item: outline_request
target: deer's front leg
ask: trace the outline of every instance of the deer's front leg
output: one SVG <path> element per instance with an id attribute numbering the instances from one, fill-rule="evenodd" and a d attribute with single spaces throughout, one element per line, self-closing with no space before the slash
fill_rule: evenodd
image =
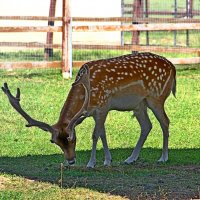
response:
<path id="1" fill-rule="evenodd" d="M 104 166 L 105 165 L 110 165 L 112 160 L 110 152 L 108 147 L 107 142 L 105 131 L 105 127 L 104 124 L 106 119 L 107 113 L 108 112 L 98 113 L 98 111 L 94 117 L 95 122 L 95 126 L 92 138 L 93 141 L 91 155 L 90 159 L 87 165 L 88 168 L 94 168 L 96 164 L 96 147 L 99 137 L 101 138 L 103 145 L 105 156 Z"/>
<path id="2" fill-rule="evenodd" d="M 110 166 L 112 161 L 111 153 L 110 153 L 107 142 L 105 131 L 105 127 L 103 127 L 104 129 L 101 134 L 100 137 L 101 138 L 104 150 L 105 157 L 104 164 L 106 166 Z"/>
<path id="3" fill-rule="evenodd" d="M 87 168 L 94 168 L 96 164 L 96 146 L 98 141 L 99 135 L 96 134 L 96 128 L 95 128 L 93 133 L 92 140 L 93 141 L 91 155 L 90 159 L 87 165 Z"/>

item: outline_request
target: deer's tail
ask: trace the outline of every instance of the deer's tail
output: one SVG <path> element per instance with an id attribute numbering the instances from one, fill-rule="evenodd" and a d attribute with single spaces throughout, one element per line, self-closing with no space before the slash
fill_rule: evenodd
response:
<path id="1" fill-rule="evenodd" d="M 172 88 L 172 93 L 174 96 L 175 98 L 176 96 L 176 73 L 175 71 L 174 78 Z"/>

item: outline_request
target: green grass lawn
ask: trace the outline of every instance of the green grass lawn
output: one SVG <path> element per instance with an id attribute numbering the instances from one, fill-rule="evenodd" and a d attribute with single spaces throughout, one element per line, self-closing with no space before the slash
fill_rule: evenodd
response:
<path id="1" fill-rule="evenodd" d="M 90 156 L 91 142 L 91 136 L 94 124 L 93 120 L 89 118 L 84 121 L 81 125 L 77 127 L 77 161 L 76 165 L 64 170 L 64 176 L 63 189 L 59 188 L 60 170 L 60 163 L 63 162 L 63 156 L 61 150 L 57 147 L 49 142 L 50 135 L 36 128 L 26 128 L 24 119 L 11 108 L 5 95 L 0 91 L 0 118 L 1 122 L 0 133 L 0 199 L 119 199 L 123 199 L 126 197 L 130 199 L 183 199 L 200 198 L 200 137 L 199 133 L 200 127 L 199 115 L 200 107 L 200 69 L 180 70 L 177 71 L 177 96 L 176 100 L 171 94 L 166 103 L 166 110 L 171 121 L 170 130 L 169 149 L 169 161 L 165 164 L 157 164 L 157 160 L 161 154 L 162 142 L 162 134 L 158 123 L 150 111 L 150 116 L 153 123 L 153 128 L 141 152 L 139 160 L 133 165 L 125 166 L 121 164 L 130 154 L 139 136 L 140 131 L 139 126 L 133 117 L 131 112 L 121 112 L 113 111 L 109 113 L 106 123 L 108 142 L 113 158 L 112 167 L 103 167 L 103 152 L 101 143 L 98 144 L 97 159 L 97 167 L 93 170 L 89 170 L 85 168 Z M 63 80 L 59 70 L 26 70 L 12 71 L 8 72 L 0 70 L 0 85 L 7 81 L 14 93 L 19 86 L 21 90 L 21 103 L 25 110 L 35 118 L 51 124 L 55 123 L 74 79 L 70 80 Z M 78 72 L 75 70 L 74 75 Z"/>

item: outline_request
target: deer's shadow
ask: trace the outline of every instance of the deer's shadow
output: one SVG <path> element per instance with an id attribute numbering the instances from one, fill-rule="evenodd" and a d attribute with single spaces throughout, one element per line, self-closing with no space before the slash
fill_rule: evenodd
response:
<path id="1" fill-rule="evenodd" d="M 200 149 L 176 149 L 170 150 L 170 161 L 166 164 L 157 164 L 156 160 L 158 159 L 161 153 L 161 149 L 143 148 L 141 152 L 140 159 L 132 165 L 127 166 L 122 164 L 122 161 L 126 159 L 131 153 L 132 149 L 127 148 L 111 149 L 113 161 L 112 167 L 107 167 L 103 166 L 103 150 L 97 150 L 97 165 L 95 169 L 90 170 L 85 168 L 90 155 L 90 151 L 77 151 L 77 164 L 74 166 L 64 170 L 64 187 L 81 187 L 93 189 L 100 192 L 106 192 L 123 196 L 125 195 L 127 188 L 131 187 L 130 180 L 134 184 L 138 177 L 138 172 L 141 173 L 141 170 L 147 169 L 148 173 L 143 176 L 149 176 L 152 172 L 151 170 L 156 168 L 168 170 L 178 167 L 180 171 L 182 166 L 190 167 L 192 166 L 200 169 L 200 162 L 198 157 L 200 154 Z M 55 154 L 53 155 L 31 155 L 19 157 L 0 157 L 0 171 L 3 173 L 18 175 L 29 179 L 53 183 L 57 184 L 60 177 L 60 163 L 63 162 L 63 154 Z M 112 188 L 119 187 L 119 184 L 123 184 L 124 190 L 112 190 Z M 126 181 L 128 177 L 129 181 Z M 105 183 L 106 180 L 108 184 Z"/>

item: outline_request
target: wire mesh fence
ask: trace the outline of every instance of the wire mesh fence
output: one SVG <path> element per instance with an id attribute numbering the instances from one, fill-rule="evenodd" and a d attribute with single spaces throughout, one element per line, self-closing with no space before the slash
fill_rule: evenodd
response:
<path id="1" fill-rule="evenodd" d="M 72 44 L 72 58 L 74 66 L 79 66 L 83 62 L 90 60 L 98 59 L 116 56 L 137 51 L 153 51 L 168 57 L 197 57 L 200 50 L 200 30 L 199 26 L 200 18 L 200 0 L 170 0 L 166 1 L 152 0 L 89 0 L 74 0 L 69 2 L 71 3 L 70 12 L 71 16 L 70 25 L 72 32 L 70 36 Z M 3 2 L 0 8 L 0 63 L 11 62 L 39 62 L 44 61 L 61 62 L 62 58 L 62 30 L 50 32 L 41 31 L 42 28 L 49 26 L 62 28 L 62 24 L 63 0 L 43 0 L 42 2 L 38 0 L 32 1 L 19 0 L 13 3 L 13 0 L 8 0 Z M 15 31 L 10 32 L 2 31 L 4 27 L 33 27 L 30 31 Z M 56 67 L 61 67 L 60 62 Z M 48 17 L 52 17 L 51 21 Z M 147 30 L 143 30 L 146 26 Z"/>
<path id="2" fill-rule="evenodd" d="M 0 20 L 0 25 L 1 29 L 0 34 L 0 62 L 10 62 L 25 61 L 30 62 L 45 61 L 50 61 L 61 60 L 61 55 L 62 33 L 58 32 L 53 33 L 52 42 L 53 43 L 49 44 L 47 38 L 49 33 L 33 30 L 32 32 L 30 27 L 32 27 L 36 29 L 41 27 L 46 27 L 49 23 L 47 19 L 50 13 L 50 1 L 48 0 L 38 1 L 40 0 L 30 1 L 19 0 L 17 1 L 8 0 L 1 3 L 0 12 L 1 17 Z M 61 17 L 62 11 L 62 0 L 57 0 L 56 3 L 57 5 L 55 9 L 55 17 L 57 16 Z M 49 57 L 45 55 L 46 50 L 49 49 L 49 45 L 53 45 L 54 49 L 54 54 Z M 20 30 L 13 31 L 6 31 L 4 30 L 9 27 L 12 28 L 20 28 Z M 60 21 L 56 20 L 52 25 L 58 26 L 62 25 Z M 30 29 L 30 30 L 25 31 L 25 29 Z M 46 17 L 39 17 L 44 16 Z"/>

